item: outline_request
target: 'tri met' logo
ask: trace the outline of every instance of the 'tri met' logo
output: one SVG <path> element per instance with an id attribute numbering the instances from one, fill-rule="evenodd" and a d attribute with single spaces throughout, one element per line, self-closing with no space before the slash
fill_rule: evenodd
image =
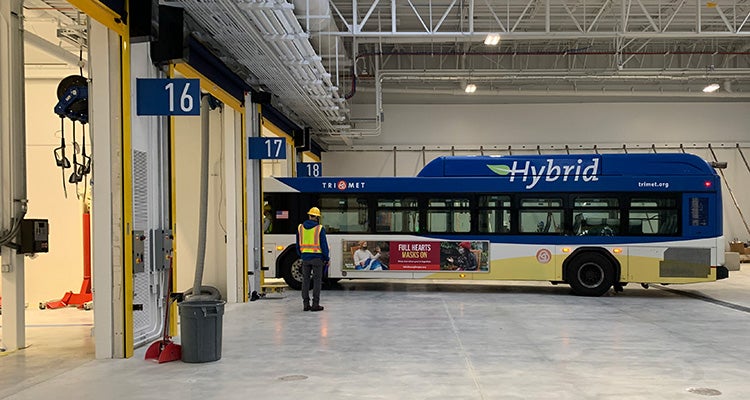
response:
<path id="1" fill-rule="evenodd" d="M 322 182 L 322 189 L 337 189 L 340 191 L 355 189 L 365 189 L 365 182 L 362 181 L 358 182 L 348 182 L 345 180 L 340 180 L 336 182 Z"/>

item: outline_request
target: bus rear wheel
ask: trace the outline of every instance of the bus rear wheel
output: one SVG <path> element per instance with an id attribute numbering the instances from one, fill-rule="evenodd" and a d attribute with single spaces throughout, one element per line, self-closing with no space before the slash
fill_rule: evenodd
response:
<path id="1" fill-rule="evenodd" d="M 610 261 L 603 255 L 595 253 L 584 253 L 572 260 L 567 269 L 566 279 L 571 288 L 576 295 L 587 296 L 601 296 L 607 292 L 613 284 L 614 280 L 614 267 Z"/>
<path id="2" fill-rule="evenodd" d="M 281 266 L 281 275 L 285 282 L 294 290 L 300 290 L 302 286 L 303 275 L 302 274 L 302 260 L 294 255 L 291 254 L 284 258 L 284 261 Z"/>

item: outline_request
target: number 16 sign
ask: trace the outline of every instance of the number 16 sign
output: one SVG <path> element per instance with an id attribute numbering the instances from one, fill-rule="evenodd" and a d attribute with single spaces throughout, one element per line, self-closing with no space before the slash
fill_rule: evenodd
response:
<path id="1" fill-rule="evenodd" d="M 200 115 L 200 83 L 199 79 L 137 79 L 136 86 L 137 115 L 192 115 L 196 116 Z"/>

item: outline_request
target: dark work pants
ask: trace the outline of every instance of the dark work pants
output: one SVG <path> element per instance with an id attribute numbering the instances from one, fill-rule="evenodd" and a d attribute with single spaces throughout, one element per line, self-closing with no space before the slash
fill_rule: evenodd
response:
<path id="1" fill-rule="evenodd" d="M 303 280 L 301 289 L 303 301 L 305 304 L 309 304 L 310 300 L 309 293 L 311 274 L 312 272 L 313 286 L 313 305 L 319 305 L 320 301 L 320 294 L 322 283 L 323 265 L 323 260 L 319 258 L 315 258 L 310 260 L 303 260 L 302 266 Z"/>

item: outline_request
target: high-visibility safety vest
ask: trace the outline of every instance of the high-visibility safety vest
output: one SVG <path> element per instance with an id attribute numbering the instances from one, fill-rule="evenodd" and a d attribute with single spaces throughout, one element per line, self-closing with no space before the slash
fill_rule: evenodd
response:
<path id="1" fill-rule="evenodd" d="M 321 225 L 317 225 L 314 227 L 309 229 L 305 229 L 301 223 L 298 227 L 298 233 L 300 240 L 299 247 L 301 253 L 322 253 L 320 242 L 320 234 L 322 227 Z"/>

